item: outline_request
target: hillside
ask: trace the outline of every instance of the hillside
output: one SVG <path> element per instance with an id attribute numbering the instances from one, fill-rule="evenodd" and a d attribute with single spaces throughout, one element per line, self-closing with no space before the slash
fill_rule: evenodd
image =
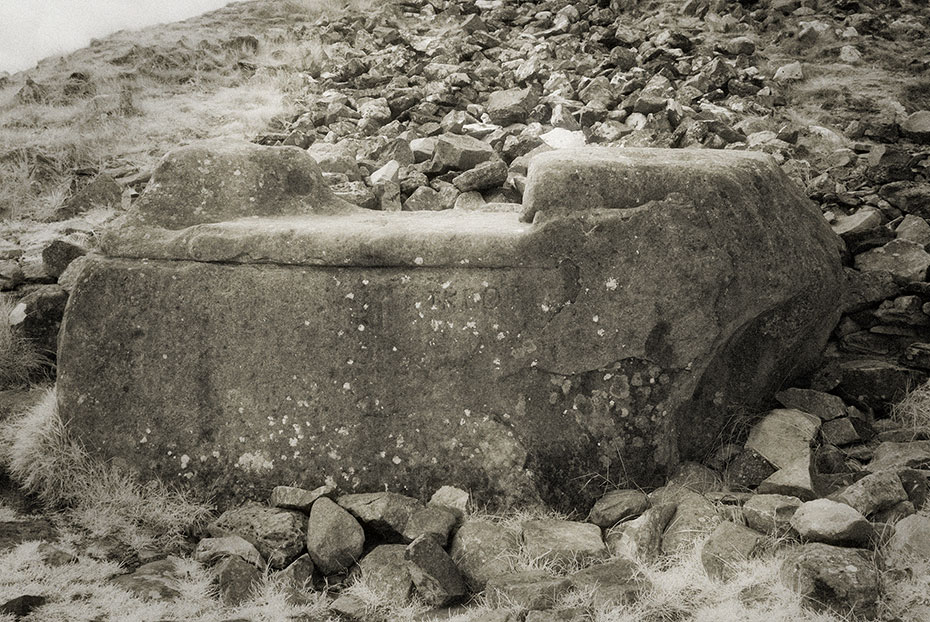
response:
<path id="1" fill-rule="evenodd" d="M 890 570 L 903 545 L 892 543 L 895 523 L 919 526 L 902 534 L 930 551 L 928 376 L 930 357 L 930 7 L 910 0 L 603 0 L 599 2 L 474 0 L 251 0 L 182 22 L 110 35 L 83 49 L 0 80 L 0 318 L 0 481 L 0 605 L 0 619 L 399 620 L 450 618 L 463 621 L 798 620 L 882 619 L 920 622 L 930 616 L 930 566 L 924 558 Z M 659 491 L 614 490 L 635 509 L 619 511 L 607 493 L 601 523 L 583 507 L 570 517 L 545 515 L 488 516 L 453 490 L 436 504 L 393 499 L 425 512 L 441 505 L 438 528 L 449 543 L 462 520 L 496 526 L 476 528 L 476 545 L 501 553 L 480 563 L 520 575 L 493 597 L 470 584 L 470 606 L 428 613 L 440 599 L 427 578 L 413 590 L 410 577 L 390 574 L 410 551 L 385 552 L 379 569 L 401 583 L 399 605 L 343 567 L 322 577 L 306 559 L 276 573 L 261 565 L 303 536 L 290 522 L 264 539 L 217 537 L 245 533 L 261 520 L 247 515 L 235 528 L 209 522 L 211 509 L 153 481 L 141 485 L 117 465 L 95 465 L 69 441 L 52 399 L 39 394 L 53 380 L 57 333 L 83 255 L 98 249 L 97 233 L 138 200 L 162 155 L 175 148 L 211 138 L 304 148 L 316 161 L 338 197 L 372 210 L 518 210 L 533 155 L 575 145 L 763 151 L 799 186 L 844 243 L 843 261 L 848 287 L 820 371 L 772 402 L 770 412 L 734 419 L 718 449 L 700 465 L 688 463 Z M 514 546 L 534 521 L 552 520 L 572 534 L 567 517 L 599 526 L 594 549 L 654 551 L 608 569 L 618 591 L 603 598 L 584 558 L 551 561 Z M 760 484 L 789 470 L 755 451 L 747 436 L 769 425 L 806 450 L 807 470 L 778 486 Z M 269 521 L 298 521 L 333 490 L 306 491 L 281 483 Z M 805 586 L 807 601 L 785 585 L 785 560 L 829 569 Z M 818 536 L 822 514 L 841 504 L 856 509 L 847 533 Z M 800 560 L 796 554 L 811 533 L 847 553 Z M 676 508 L 687 523 L 674 535 L 692 546 L 656 553 Z M 324 546 L 338 546 L 382 519 L 351 519 Z M 443 548 L 416 539 L 433 558 L 446 559 Z M 784 517 L 803 506 L 812 525 Z M 560 537 L 540 528 L 546 547 L 560 545 Z M 764 502 L 772 524 L 750 518 Z M 413 539 L 393 532 L 384 547 Z M 715 545 L 723 563 L 701 557 Z M 437 155 L 440 140 L 455 147 Z M 525 605 L 535 597 L 553 607 Z"/>

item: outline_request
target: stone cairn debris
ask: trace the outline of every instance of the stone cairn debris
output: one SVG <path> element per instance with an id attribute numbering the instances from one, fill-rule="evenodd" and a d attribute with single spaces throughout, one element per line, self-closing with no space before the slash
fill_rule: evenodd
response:
<path id="1" fill-rule="evenodd" d="M 701 541 L 704 570 L 718 579 L 776 543 L 793 542 L 780 576 L 818 608 L 868 617 L 876 614 L 880 569 L 906 569 L 911 556 L 930 556 L 930 520 L 914 513 L 926 505 L 930 441 L 888 420 L 888 407 L 930 373 L 930 182 L 927 175 L 930 111 L 862 110 L 836 130 L 802 123 L 783 115 L 787 92 L 806 76 L 801 62 L 772 66 L 767 59 L 786 32 L 849 65 L 859 64 L 871 41 L 908 40 L 917 50 L 927 39 L 926 27 L 899 8 L 796 0 L 748 3 L 695 0 L 641 21 L 634 2 L 600 3 L 406 0 L 370 14 L 318 23 L 319 39 L 333 54 L 307 71 L 311 92 L 299 113 L 254 140 L 266 149 L 231 144 L 174 151 L 155 170 L 98 176 L 62 208 L 72 232 L 40 247 L 0 238 L 0 289 L 18 295 L 17 328 L 53 352 L 69 293 L 77 291 L 61 351 L 94 341 L 97 313 L 109 313 L 120 290 L 141 296 L 140 315 L 158 308 L 164 332 L 126 318 L 110 344 L 108 382 L 121 377 L 136 397 L 120 413 L 131 421 L 122 440 L 96 431 L 102 455 L 131 454 L 152 471 L 257 499 L 273 490 L 269 502 L 231 507 L 213 523 L 194 556 L 214 568 L 223 598 L 236 603 L 267 568 L 283 575 L 297 592 L 362 577 L 394 603 L 416 596 L 436 606 L 450 606 L 476 593 L 538 613 L 571 591 L 591 589 L 600 602 L 632 602 L 650 587 L 635 565 Z M 290 351 L 304 326 L 343 321 L 369 356 L 351 356 L 298 392 L 275 384 L 277 403 L 235 392 L 244 375 L 261 372 L 242 351 L 262 342 L 271 354 Z M 661 487 L 612 489 L 595 499 L 552 474 L 519 422 L 551 399 L 570 453 L 599 461 L 626 450 Z M 484 394 L 502 377 L 516 383 L 488 400 L 508 400 L 509 410 L 476 409 L 448 414 L 447 426 L 469 436 L 397 434 L 386 390 L 399 368 L 393 347 L 421 374 L 405 390 L 439 411 L 451 402 L 424 381 L 437 371 L 456 396 Z M 302 479 L 305 488 L 273 486 L 296 478 L 278 470 L 311 435 L 301 416 L 332 386 L 345 392 L 331 403 L 364 423 L 395 489 L 410 493 L 378 492 L 382 479 L 350 466 L 358 448 L 337 444 L 356 433 L 337 419 L 314 450 L 330 466 Z M 457 478 L 430 464 L 434 455 L 459 455 L 486 484 L 468 488 L 520 504 L 544 501 L 590 510 L 585 521 L 535 520 L 512 526 L 465 515 L 468 492 L 440 485 Z M 95 366 L 77 355 L 61 369 L 62 408 L 86 406 L 84 428 L 92 431 Z M 430 314 L 443 309 L 457 322 L 474 309 L 504 302 L 521 312 L 502 319 L 500 348 Z M 171 600 L 180 562 L 170 557 L 142 565 L 118 582 L 143 594 Z M 385 302 L 385 288 L 420 294 L 424 332 L 405 332 L 379 350 L 362 337 L 421 315 Z M 90 205 L 118 206 L 125 192 L 150 181 L 144 195 L 100 241 L 80 216 Z M 758 406 L 775 394 L 740 442 L 716 443 L 727 406 Z M 514 570 L 508 560 L 520 554 L 586 561 L 586 568 L 567 576 Z M 576 151 L 587 146 L 709 149 L 703 156 L 636 153 L 629 168 L 617 152 Z M 589 267 L 621 250 L 640 275 L 636 280 Z M 380 267 L 394 272 L 374 295 L 362 298 L 362 270 Z M 774 161 L 819 208 L 824 221 L 814 223 L 797 192 L 776 178 Z M 467 361 L 491 362 L 480 386 L 449 371 Z M 346 618 L 364 620 L 365 604 L 346 594 L 331 605 Z M 673 189 L 653 196 L 632 171 L 668 177 Z M 733 301 L 701 279 L 723 271 L 739 291 Z M 184 163 L 217 155 L 214 185 Z M 712 184 L 691 184 L 700 174 L 741 187 L 721 201 Z M 146 383 L 171 366 L 187 371 L 173 394 L 168 383 Z M 541 337 L 549 327 L 569 333 L 579 352 Z M 787 389 L 767 382 L 790 368 L 803 383 Z M 31 81 L 19 99 L 41 102 L 48 89 Z M 602 329 L 620 354 L 604 359 L 596 345 Z M 483 279 L 502 266 L 523 271 L 519 278 Z M 632 307 L 646 332 L 622 333 Z M 333 336 L 313 342 L 326 353 L 344 353 Z M 200 451 L 164 450 L 167 434 Z M 630 307 L 590 307 L 625 293 Z M 699 427 L 710 406 L 722 407 L 715 425 Z M 830 333 L 821 367 L 805 373 Z M 675 247 L 696 259 L 687 267 L 667 251 Z M 213 200 L 200 204 L 190 188 L 209 188 Z M 446 281 L 471 270 L 470 289 Z M 214 467 L 216 447 L 238 447 Z M 230 290 L 255 294 L 218 305 Z M 144 404 L 176 404 L 154 417 Z M 508 320 L 535 317 L 526 333 Z M 741 334 L 770 337 L 769 343 L 741 342 Z M 762 152 L 773 159 L 737 158 L 737 152 Z M 707 344 L 695 327 L 714 327 Z M 534 400 L 513 400 L 523 385 Z M 604 435 L 621 420 L 622 435 Z M 769 202 L 744 199 L 755 191 Z"/>

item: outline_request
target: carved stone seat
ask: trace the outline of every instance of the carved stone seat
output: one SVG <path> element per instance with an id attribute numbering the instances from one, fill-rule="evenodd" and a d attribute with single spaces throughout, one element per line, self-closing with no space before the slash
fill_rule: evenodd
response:
<path id="1" fill-rule="evenodd" d="M 345 491 L 388 489 L 423 497 L 445 483 L 470 489 L 480 502 L 498 506 L 545 501 L 563 507 L 589 503 L 608 481 L 653 485 L 683 458 L 703 458 L 734 411 L 755 407 L 815 360 L 837 318 L 842 279 L 837 239 L 822 218 L 768 157 L 749 153 L 671 150 L 567 150 L 538 155 L 531 164 L 523 207 L 504 204 L 483 212 L 373 213 L 332 196 L 312 158 L 300 149 L 210 144 L 179 149 L 165 157 L 140 200 L 101 240 L 103 255 L 88 261 L 72 294 L 60 340 L 58 391 L 61 414 L 94 456 L 125 459 L 143 474 L 186 484 L 220 499 L 266 496 L 273 485 L 333 483 Z"/>

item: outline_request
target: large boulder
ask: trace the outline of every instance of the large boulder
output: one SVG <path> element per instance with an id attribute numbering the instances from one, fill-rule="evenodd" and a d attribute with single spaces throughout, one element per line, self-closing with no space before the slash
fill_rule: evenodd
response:
<path id="1" fill-rule="evenodd" d="M 219 496 L 264 498 L 281 481 L 308 488 L 327 481 L 346 493 L 387 489 L 424 499 L 442 483 L 469 489 L 480 503 L 535 504 L 541 500 L 567 507 L 590 507 L 600 490 L 575 485 L 576 478 L 623 471 L 636 486 L 656 484 L 683 459 L 703 456 L 734 411 L 759 407 L 786 379 L 809 369 L 834 325 L 843 281 L 838 240 L 821 217 L 767 156 L 727 151 L 584 149 L 544 153 L 531 160 L 522 222 L 513 211 L 374 212 L 338 200 L 324 184 L 315 160 L 299 149 L 216 144 L 182 148 L 164 158 L 143 195 L 123 220 L 102 235 L 103 257 L 89 258 L 71 296 L 61 340 L 58 389 L 60 411 L 91 452 L 104 458 L 121 457 L 145 472 Z"/>

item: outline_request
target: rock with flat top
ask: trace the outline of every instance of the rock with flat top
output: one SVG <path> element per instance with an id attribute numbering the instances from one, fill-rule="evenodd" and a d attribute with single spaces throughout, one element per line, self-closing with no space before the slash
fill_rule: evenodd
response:
<path id="1" fill-rule="evenodd" d="M 596 559 L 607 555 L 607 550 L 602 538 L 601 530 L 598 526 L 587 523 L 554 519 L 536 519 L 523 522 L 521 531 L 524 552 L 532 559 L 545 560 L 560 563 L 582 560 Z"/>

